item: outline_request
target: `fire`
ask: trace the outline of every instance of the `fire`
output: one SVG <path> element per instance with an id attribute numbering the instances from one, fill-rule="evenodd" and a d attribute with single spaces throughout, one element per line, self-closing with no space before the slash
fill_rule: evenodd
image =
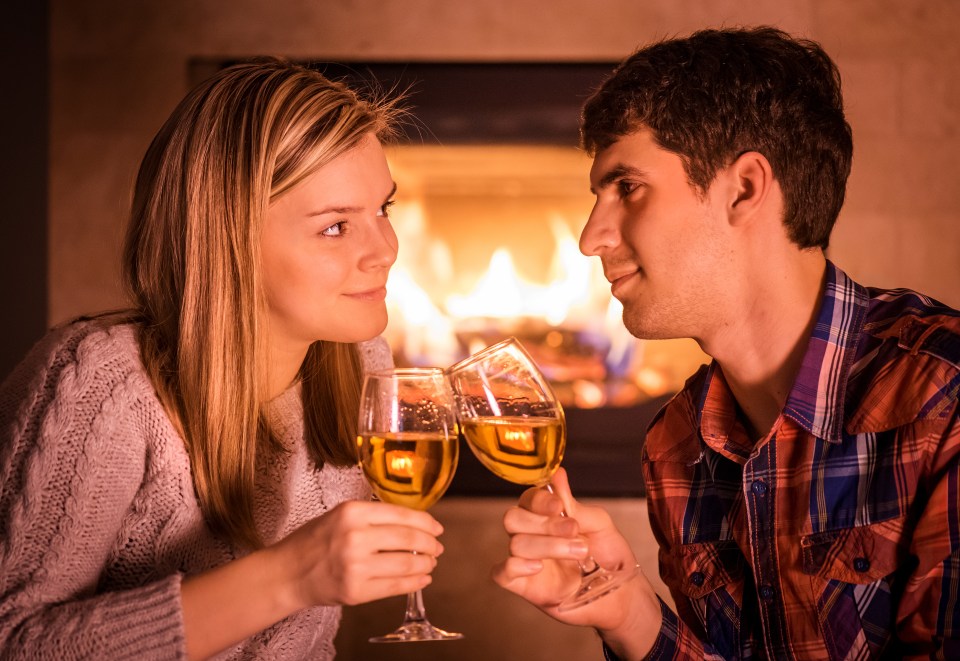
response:
<path id="1" fill-rule="evenodd" d="M 416 462 L 415 452 L 409 451 L 393 450 L 386 453 L 387 470 L 391 477 L 396 478 L 411 479 L 415 476 Z"/>
<path id="2" fill-rule="evenodd" d="M 521 276 L 516 267 L 516 259 L 508 247 L 502 246 L 494 251 L 486 271 L 480 275 L 472 289 L 465 293 L 452 293 L 439 305 L 423 286 L 422 282 L 444 282 L 450 280 L 449 247 L 438 239 L 429 239 L 428 259 L 422 259 L 424 251 L 414 251 L 414 257 L 404 259 L 403 251 L 388 280 L 388 304 L 391 321 L 387 333 L 392 345 L 400 346 L 407 359 L 416 364 L 454 362 L 461 349 L 457 337 L 458 328 L 469 326 L 471 320 L 482 319 L 498 322 L 508 322 L 520 319 L 540 319 L 554 327 L 566 326 L 582 328 L 592 333 L 607 333 L 612 329 L 618 334 L 617 351 L 621 358 L 629 351 L 629 342 L 624 340 L 615 300 L 611 297 L 598 260 L 591 260 L 580 253 L 575 239 L 567 224 L 559 217 L 551 220 L 551 228 L 556 247 L 546 284 L 535 282 Z M 415 206 L 402 216 L 422 243 L 425 224 Z M 614 324 L 609 321 L 611 315 L 618 317 Z"/>
<path id="3" fill-rule="evenodd" d="M 515 450 L 523 452 L 532 452 L 536 447 L 534 442 L 533 431 L 529 430 L 522 430 L 504 429 L 500 441 L 504 445 Z"/>
<path id="4" fill-rule="evenodd" d="M 586 408 L 610 405 L 627 405 L 677 389 L 701 361 L 702 353 L 686 345 L 677 350 L 671 342 L 643 342 L 631 336 L 622 323 L 622 306 L 610 293 L 599 259 L 583 256 L 571 228 L 574 224 L 558 212 L 546 218 L 547 234 L 526 234 L 518 241 L 511 218 L 497 218 L 489 231 L 471 235 L 472 239 L 449 238 L 453 246 L 429 231 L 421 202 L 398 202 L 391 216 L 401 248 L 387 284 L 389 323 L 384 334 L 399 365 L 446 366 L 510 334 L 520 338 L 554 386 L 563 404 Z M 475 243 L 479 236 L 492 251 L 485 270 L 471 272 L 463 268 L 465 264 L 477 265 Z M 490 243 L 499 234 L 519 245 Z M 524 276 L 521 272 L 538 271 L 542 280 Z M 553 255 L 544 249 L 552 237 Z"/>

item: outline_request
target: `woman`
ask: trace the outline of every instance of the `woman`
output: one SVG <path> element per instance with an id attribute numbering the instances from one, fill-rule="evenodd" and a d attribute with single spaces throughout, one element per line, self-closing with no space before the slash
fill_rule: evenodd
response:
<path id="1" fill-rule="evenodd" d="M 387 211 L 395 189 L 381 147 L 399 111 L 389 103 L 367 101 L 307 68 L 273 60 L 231 66 L 187 95 L 154 139 L 141 165 L 125 247 L 125 276 L 134 300 L 132 311 L 73 322 L 50 333 L 4 383 L 0 397 L 0 658 L 332 658 L 340 606 L 411 592 L 429 583 L 442 527 L 428 514 L 369 500 L 369 491 L 355 463 L 355 428 L 362 369 L 388 366 L 391 356 L 378 336 L 386 325 L 385 281 L 398 249 Z"/>

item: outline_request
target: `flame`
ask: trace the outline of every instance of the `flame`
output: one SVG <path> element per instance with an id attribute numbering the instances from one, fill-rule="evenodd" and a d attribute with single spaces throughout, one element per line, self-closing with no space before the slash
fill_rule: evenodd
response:
<path id="1" fill-rule="evenodd" d="M 497 319 L 511 319 L 521 317 L 544 318 L 550 325 L 557 326 L 566 322 L 573 316 L 592 317 L 589 310 L 597 277 L 605 283 L 597 263 L 581 254 L 576 240 L 563 220 L 555 216 L 550 223 L 557 247 L 549 271 L 549 282 L 545 284 L 531 282 L 518 275 L 513 256 L 506 247 L 499 248 L 493 253 L 488 268 L 471 291 L 467 295 L 453 294 L 446 299 L 445 308 L 452 317 L 459 319 L 482 317 Z M 606 291 L 602 301 L 610 296 Z"/>
<path id="2" fill-rule="evenodd" d="M 523 452 L 532 452 L 535 448 L 535 444 L 532 430 L 528 429 L 503 429 L 500 438 L 500 444 L 509 448 Z"/>
<path id="3" fill-rule="evenodd" d="M 402 362 L 414 365 L 449 365 L 486 345 L 490 336 L 475 332 L 478 326 L 498 333 L 524 318 L 546 321 L 543 345 L 559 353 L 570 330 L 575 332 L 578 342 L 591 346 L 604 358 L 598 369 L 606 375 L 629 382 L 647 394 L 657 394 L 669 389 L 673 383 L 662 366 L 643 365 L 646 344 L 631 336 L 622 323 L 623 305 L 612 297 L 599 260 L 582 255 L 568 222 L 558 215 L 549 220 L 555 248 L 543 283 L 523 278 L 516 266 L 519 254 L 502 245 L 493 252 L 485 271 L 462 291 L 454 290 L 454 261 L 450 245 L 429 234 L 420 204 L 407 202 L 391 215 L 403 248 L 389 277 L 387 302 L 390 320 L 384 335 Z M 580 407 L 597 407 L 610 402 L 601 376 L 598 381 L 582 372 L 570 382 L 571 402 Z M 516 438 L 517 449 L 526 449 L 526 440 Z"/>
<path id="4" fill-rule="evenodd" d="M 415 452 L 411 451 L 394 450 L 386 452 L 387 470 L 391 477 L 395 477 L 410 479 L 414 478 L 416 466 L 416 459 Z"/>

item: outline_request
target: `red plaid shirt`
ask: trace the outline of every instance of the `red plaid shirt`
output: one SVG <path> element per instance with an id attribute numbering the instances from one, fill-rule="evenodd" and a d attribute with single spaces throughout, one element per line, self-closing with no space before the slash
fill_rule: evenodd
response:
<path id="1" fill-rule="evenodd" d="M 752 442 L 738 419 L 737 405 L 716 362 L 701 369 L 655 419 L 646 437 L 643 462 L 651 523 L 660 546 L 660 571 L 676 602 L 678 616 L 662 603 L 664 623 L 650 658 L 695 658 L 846 659 L 922 657 L 960 659 L 960 425 L 957 402 L 960 385 L 960 313 L 912 291 L 864 289 L 828 262 L 826 290 L 800 373 L 779 419 L 760 442 Z"/>

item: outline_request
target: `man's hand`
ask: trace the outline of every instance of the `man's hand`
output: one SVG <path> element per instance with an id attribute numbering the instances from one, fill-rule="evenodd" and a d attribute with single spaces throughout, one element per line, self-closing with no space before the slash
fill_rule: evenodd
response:
<path id="1" fill-rule="evenodd" d="M 597 628 L 606 642 L 624 659 L 642 658 L 652 646 L 660 629 L 661 617 L 659 602 L 649 581 L 638 571 L 637 576 L 610 593 L 586 605 L 564 612 L 558 611 L 558 604 L 576 591 L 580 583 L 580 564 L 590 556 L 604 568 L 636 566 L 636 560 L 629 546 L 604 509 L 580 504 L 572 496 L 565 472 L 561 467 L 551 484 L 553 492 L 545 488 L 530 489 L 523 493 L 517 506 L 507 511 L 503 524 L 510 537 L 510 556 L 493 569 L 493 578 L 499 585 L 529 601 L 552 617 L 564 623 Z"/>

